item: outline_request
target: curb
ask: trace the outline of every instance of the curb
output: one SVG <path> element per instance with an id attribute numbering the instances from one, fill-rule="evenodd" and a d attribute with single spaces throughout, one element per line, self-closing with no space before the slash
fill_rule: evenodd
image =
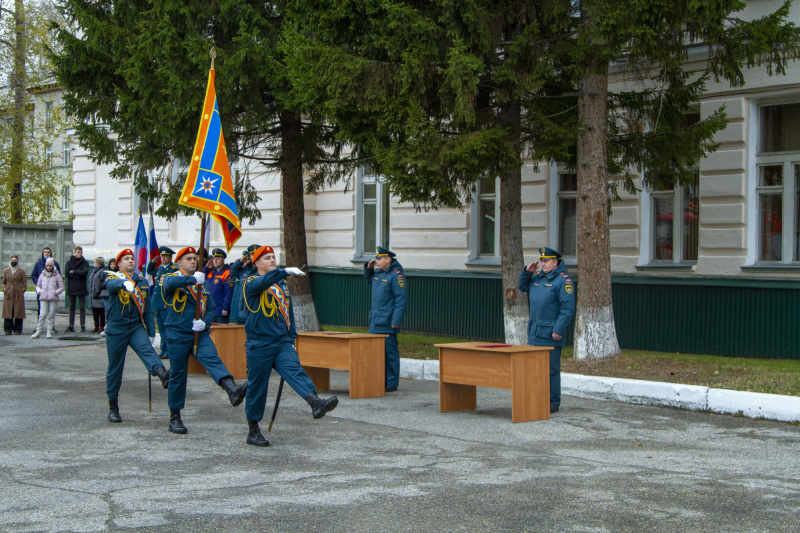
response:
<path id="1" fill-rule="evenodd" d="M 625 403 L 644 405 L 665 406 L 695 411 L 706 411 L 723 414 L 738 414 L 751 418 L 761 418 L 786 422 L 800 422 L 800 397 L 709 388 L 709 387 L 617 378 L 601 377 L 562 373 L 562 393 L 573 396 L 592 399 L 617 401 Z M 439 380 L 439 360 L 420 360 L 401 358 L 400 377 L 406 379 Z"/>

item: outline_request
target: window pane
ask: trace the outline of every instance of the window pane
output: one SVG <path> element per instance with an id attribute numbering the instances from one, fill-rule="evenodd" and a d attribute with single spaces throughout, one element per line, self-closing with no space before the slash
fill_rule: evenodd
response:
<path id="1" fill-rule="evenodd" d="M 496 178 L 489 178 L 485 179 L 480 179 L 480 187 L 479 194 L 487 194 L 492 195 L 496 194 Z"/>
<path id="2" fill-rule="evenodd" d="M 480 249 L 479 253 L 482 255 L 495 255 L 495 204 L 494 200 L 483 200 L 479 202 L 480 210 Z"/>
<path id="3" fill-rule="evenodd" d="M 653 198 L 654 226 L 654 243 L 653 260 L 673 260 L 673 229 L 674 207 L 674 193 L 669 195 L 657 196 Z"/>
<path id="4" fill-rule="evenodd" d="M 794 241 L 794 261 L 800 261 L 800 165 L 794 166 L 795 172 L 795 182 L 796 186 L 795 201 L 795 222 L 793 239 Z"/>
<path id="5" fill-rule="evenodd" d="M 761 246 L 759 259 L 765 261 L 780 261 L 782 257 L 782 195 L 778 194 L 772 194 L 768 195 L 762 194 L 759 198 L 761 218 L 761 231 L 760 240 Z"/>
<path id="6" fill-rule="evenodd" d="M 561 198 L 559 204 L 559 215 L 560 219 L 559 224 L 560 231 L 559 240 L 559 251 L 564 256 L 576 257 L 577 253 L 576 241 L 577 233 L 577 198 Z"/>
<path id="7" fill-rule="evenodd" d="M 390 197 L 388 184 L 384 184 L 381 189 L 381 208 L 382 218 L 381 222 L 382 226 L 382 246 L 386 248 L 390 248 L 389 235 L 390 237 Z"/>
<path id="8" fill-rule="evenodd" d="M 784 105 L 766 106 L 762 108 L 761 119 L 761 152 L 789 151 L 800 150 L 800 104 L 788 104 Z"/>
<path id="9" fill-rule="evenodd" d="M 699 207 L 698 184 L 697 177 L 694 183 L 683 188 L 683 205 L 682 236 L 683 240 L 682 245 L 682 261 L 696 261 L 698 257 L 699 225 Z"/>
<path id="10" fill-rule="evenodd" d="M 368 255 L 374 253 L 376 249 L 376 232 L 377 228 L 376 223 L 376 204 L 363 204 L 363 247 L 364 254 Z"/>
<path id="11" fill-rule="evenodd" d="M 760 167 L 760 177 L 759 186 L 782 186 L 782 165 L 771 165 L 769 166 L 764 166 Z"/>
<path id="12" fill-rule="evenodd" d="M 364 197 L 365 200 L 372 200 L 376 199 L 376 184 L 374 183 L 368 184 L 366 183 L 363 185 Z"/>
<path id="13" fill-rule="evenodd" d="M 577 191 L 577 174 L 559 174 L 559 192 Z"/>

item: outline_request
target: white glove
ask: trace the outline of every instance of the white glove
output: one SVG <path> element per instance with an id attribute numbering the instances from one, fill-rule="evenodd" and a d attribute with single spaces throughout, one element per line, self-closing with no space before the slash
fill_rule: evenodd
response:
<path id="1" fill-rule="evenodd" d="M 306 274 L 303 271 L 298 268 L 294 267 L 289 267 L 285 269 L 286 273 L 291 276 L 301 276 Z"/>
<path id="2" fill-rule="evenodd" d="M 198 285 L 203 285 L 205 281 L 205 275 L 201 272 L 196 272 L 192 275 L 195 277 L 197 286 Z"/>
<path id="3" fill-rule="evenodd" d="M 206 329 L 206 325 L 204 321 L 202 320 L 193 320 L 192 325 L 192 330 L 195 331 L 200 332 Z"/>
<path id="4" fill-rule="evenodd" d="M 132 281 L 128 280 L 126 280 L 123 284 L 125 289 L 129 292 L 133 292 L 134 290 L 134 284 Z"/>
<path id="5" fill-rule="evenodd" d="M 127 278 L 124 273 L 120 272 L 116 272 L 108 270 L 105 270 L 105 272 L 119 279 L 127 279 Z"/>

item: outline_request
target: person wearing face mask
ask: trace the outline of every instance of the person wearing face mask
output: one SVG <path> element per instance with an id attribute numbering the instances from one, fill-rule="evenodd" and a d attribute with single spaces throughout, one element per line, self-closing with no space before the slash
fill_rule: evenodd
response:
<path id="1" fill-rule="evenodd" d="M 139 357 L 149 373 L 161 380 L 162 386 L 167 389 L 170 379 L 170 371 L 166 369 L 153 348 L 151 339 L 156 335 L 150 299 L 148 295 L 148 283 L 145 278 L 135 273 L 134 251 L 126 249 L 117 254 L 116 261 L 119 271 L 115 274 L 106 274 L 105 287 L 108 294 L 107 306 L 106 343 L 108 357 L 107 382 L 107 395 L 109 402 L 108 422 L 117 423 L 122 421 L 119 411 L 118 399 L 122 381 L 123 371 L 127 350 L 129 345 Z"/>
<path id="2" fill-rule="evenodd" d="M 245 330 L 247 339 L 245 343 L 248 373 L 248 385 L 245 411 L 249 427 L 247 444 L 262 447 L 270 445 L 260 432 L 259 421 L 263 418 L 266 402 L 269 378 L 273 368 L 311 407 L 313 419 L 319 419 L 338 405 L 338 397 L 319 398 L 316 388 L 300 364 L 298 355 L 294 347 L 294 340 L 297 336 L 289 287 L 284 280 L 288 277 L 305 275 L 300 269 L 292 267 L 283 269 L 277 268 L 275 254 L 271 247 L 263 246 L 253 252 L 253 262 L 258 272 L 245 281 L 243 300 L 246 315 Z"/>
<path id="3" fill-rule="evenodd" d="M 530 319 L 528 323 L 528 345 L 554 347 L 550 352 L 550 413 L 559 411 L 561 396 L 560 358 L 568 327 L 575 313 L 575 303 L 573 283 L 568 274 L 560 253 L 548 247 L 539 247 L 540 259 L 524 267 L 520 275 L 518 286 L 521 292 L 529 292 Z M 541 261 L 541 268 L 537 268 Z"/>
<path id="4" fill-rule="evenodd" d="M 40 312 L 36 331 L 32 334 L 32 338 L 38 338 L 46 328 L 46 338 L 52 338 L 54 329 L 55 319 L 55 315 L 59 300 L 59 296 L 64 290 L 64 286 L 62 278 L 55 268 L 55 262 L 53 258 L 47 258 L 45 269 L 41 274 L 36 285 L 36 292 L 40 302 Z"/>
<path id="5" fill-rule="evenodd" d="M 371 306 L 369 320 L 369 333 L 376 334 L 388 334 L 385 338 L 385 392 L 396 392 L 399 384 L 400 358 L 397 337 L 401 327 L 408 301 L 408 294 L 402 265 L 397 261 L 395 253 L 385 248 L 378 246 L 376 257 L 363 267 L 365 280 L 371 287 Z"/>
<path id="6" fill-rule="evenodd" d="M 52 256 L 52 252 L 50 247 L 43 247 L 41 258 L 34 264 L 31 276 L 31 280 L 35 286 L 41 274 L 45 269 L 46 265 L 46 260 Z M 55 271 L 61 274 L 60 264 L 54 259 Z M 37 316 L 39 316 L 41 311 L 39 302 L 39 298 L 37 294 Z M 54 327 L 53 334 L 57 333 Z"/>
<path id="7" fill-rule="evenodd" d="M 66 263 L 65 268 L 66 276 L 69 281 L 67 288 L 67 294 L 69 298 L 69 310 L 70 308 L 68 332 L 75 332 L 74 328 L 76 305 L 80 305 L 80 322 L 81 332 L 86 332 L 85 326 L 86 310 L 85 306 L 88 289 L 87 279 L 89 270 L 89 264 L 83 256 L 83 251 L 80 246 L 76 246 L 74 250 L 73 257 Z"/>
<path id="8" fill-rule="evenodd" d="M 229 371 L 219 357 L 215 346 L 210 337 L 209 329 L 216 309 L 213 299 L 204 287 L 205 277 L 202 272 L 197 272 L 198 258 L 195 248 L 187 247 L 180 250 L 176 255 L 175 261 L 179 270 L 175 272 L 164 274 L 161 279 L 161 296 L 167 307 L 165 322 L 171 373 L 168 395 L 168 403 L 170 410 L 169 432 L 185 435 L 188 431 L 182 421 L 180 412 L 185 406 L 186 389 L 189 357 L 193 355 L 204 366 L 213 379 L 227 394 L 232 405 L 237 406 L 243 401 L 248 383 L 237 385 Z M 197 351 L 193 354 L 195 332 L 199 332 Z M 200 306 L 200 318 L 195 320 L 196 308 Z"/>
<path id="9" fill-rule="evenodd" d="M 2 278 L 2 287 L 4 294 L 3 308 L 4 330 L 6 335 L 17 334 L 21 334 L 23 327 L 23 320 L 26 316 L 24 297 L 27 285 L 27 276 L 23 269 L 19 267 L 19 263 L 18 256 L 12 255 L 9 262 L 9 267 L 4 270 Z"/>

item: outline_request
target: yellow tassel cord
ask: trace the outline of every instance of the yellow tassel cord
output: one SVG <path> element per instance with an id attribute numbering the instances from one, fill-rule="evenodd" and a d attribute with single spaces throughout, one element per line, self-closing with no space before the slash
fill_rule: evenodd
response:
<path id="1" fill-rule="evenodd" d="M 188 294 L 182 293 L 180 289 L 176 289 L 174 292 L 173 297 L 171 302 L 168 301 L 164 294 L 163 284 L 164 278 L 168 275 L 175 275 L 173 274 L 165 274 L 161 280 L 160 287 L 162 299 L 166 304 L 173 308 L 176 313 L 182 313 L 186 306 L 186 303 L 188 298 Z M 180 308 L 177 306 L 180 305 Z"/>
<path id="2" fill-rule="evenodd" d="M 261 293 L 258 307 L 254 310 L 250 307 L 247 298 L 245 288 L 247 283 L 244 283 L 242 291 L 245 304 L 249 312 L 256 313 L 260 310 L 267 318 L 273 317 L 277 309 L 277 303 L 274 297 L 270 299 L 270 294 L 268 290 Z M 255 279 L 255 277 L 251 277 L 250 279 Z"/>

